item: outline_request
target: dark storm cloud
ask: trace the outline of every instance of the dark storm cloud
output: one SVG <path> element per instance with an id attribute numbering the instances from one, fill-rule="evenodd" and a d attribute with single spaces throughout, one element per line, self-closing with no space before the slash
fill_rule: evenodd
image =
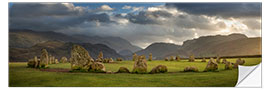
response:
<path id="1" fill-rule="evenodd" d="M 175 7 L 178 9 L 191 14 L 200 15 L 216 16 L 220 16 L 226 18 L 233 17 L 237 18 L 246 17 L 261 17 L 261 3 L 167 3 L 166 6 L 169 7 Z"/>
<path id="2" fill-rule="evenodd" d="M 52 3 L 46 3 L 48 4 L 40 3 L 14 3 L 10 10 L 10 16 L 19 17 L 29 17 L 46 16 L 63 16 L 78 15 L 82 13 L 84 13 L 84 8 L 75 8 L 72 4 Z"/>
<path id="3" fill-rule="evenodd" d="M 163 11 L 159 10 L 157 11 L 150 12 L 148 11 L 141 11 L 137 14 L 132 13 L 128 13 L 125 17 L 118 14 L 118 15 L 115 16 L 118 17 L 123 17 L 129 19 L 129 21 L 134 23 L 141 24 L 161 24 L 162 22 L 156 19 L 160 17 L 168 18 L 172 17 L 172 14 L 166 11 Z"/>
<path id="4" fill-rule="evenodd" d="M 43 4 L 35 3 L 25 3 L 23 4 L 13 4 L 13 5 L 10 10 L 9 18 L 9 22 L 10 28 L 28 29 L 41 30 L 50 30 L 67 29 L 65 28 L 76 26 L 86 22 L 101 22 L 108 23 L 112 22 L 109 15 L 105 13 L 95 14 L 97 13 L 91 13 L 87 12 L 87 10 L 82 7 L 76 7 L 69 3 L 65 4 L 59 3 L 46 4 L 42 3 Z"/>
<path id="5" fill-rule="evenodd" d="M 146 13 L 148 12 L 142 11 L 137 14 L 130 13 L 125 17 L 128 18 L 130 22 L 141 24 L 159 24 L 159 20 L 158 22 L 157 20 L 150 17 L 149 18 L 149 14 Z"/>

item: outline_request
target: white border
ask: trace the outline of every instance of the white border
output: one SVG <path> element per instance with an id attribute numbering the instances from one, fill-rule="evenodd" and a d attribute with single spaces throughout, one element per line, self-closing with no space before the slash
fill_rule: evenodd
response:
<path id="1" fill-rule="evenodd" d="M 263 3 L 262 8 L 263 12 L 262 17 L 262 38 L 263 42 L 262 45 L 263 45 L 262 49 L 263 56 L 262 60 L 263 64 L 262 70 L 266 70 L 265 71 L 261 73 L 263 74 L 262 77 L 263 80 L 262 85 L 263 89 L 270 90 L 270 84 L 269 86 L 270 76 L 268 69 L 269 67 L 270 69 L 270 65 L 266 65 L 270 63 L 270 59 L 268 54 L 270 54 L 270 46 L 269 42 L 270 38 L 270 30 L 269 26 L 270 22 L 269 16 L 270 18 L 269 11 L 270 7 L 269 2 L 269 0 L 218 0 L 220 1 L 214 0 L 180 0 L 146 0 L 116 0 L 87 0 L 45 0 L 47 1 L 41 0 L 2 0 L 0 4 L 0 11 L 2 12 L 0 18 L 0 23 L 1 27 L 0 32 L 0 39 L 1 43 L 0 50 L 1 60 L 0 65 L 1 69 L 0 80 L 1 80 L 0 85 L 2 90 L 7 89 L 18 89 L 22 90 L 35 89 L 42 89 L 40 90 L 46 89 L 44 90 L 51 89 L 58 89 L 56 88 L 9 88 L 8 85 L 8 34 L 8 2 L 158 2 L 208 2 L 261 2 Z M 140 88 L 136 87 L 138 88 L 76 88 L 77 89 L 104 89 L 119 90 L 123 90 L 130 89 L 128 90 L 148 89 L 162 90 L 167 89 L 173 89 L 177 90 L 182 89 L 201 89 L 212 90 L 210 89 L 216 90 L 217 88 L 191 88 L 184 87 L 176 88 Z M 218 88 L 219 89 L 223 90 L 222 89 L 226 90 L 231 89 L 242 89 L 247 90 L 252 89 L 262 89 L 260 88 Z M 63 89 L 70 90 L 74 90 L 75 88 L 65 88 Z"/>

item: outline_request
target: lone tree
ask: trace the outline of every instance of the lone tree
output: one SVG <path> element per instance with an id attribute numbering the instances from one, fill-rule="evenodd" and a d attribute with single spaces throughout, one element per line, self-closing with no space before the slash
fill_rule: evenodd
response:
<path id="1" fill-rule="evenodd" d="M 148 61 L 152 61 L 152 52 L 151 54 L 150 52 Z"/>
<path id="2" fill-rule="evenodd" d="M 136 61 L 137 59 L 137 54 L 135 52 L 133 55 L 133 59 L 131 60 Z"/>

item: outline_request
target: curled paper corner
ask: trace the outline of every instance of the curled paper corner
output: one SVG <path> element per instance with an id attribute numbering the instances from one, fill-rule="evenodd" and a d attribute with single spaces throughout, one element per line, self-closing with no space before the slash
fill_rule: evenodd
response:
<path id="1" fill-rule="evenodd" d="M 259 87 L 257 88 L 262 87 L 261 78 L 261 62 L 260 64 L 253 66 L 243 66 L 239 65 L 238 70 L 238 79 L 237 83 L 235 87 Z"/>

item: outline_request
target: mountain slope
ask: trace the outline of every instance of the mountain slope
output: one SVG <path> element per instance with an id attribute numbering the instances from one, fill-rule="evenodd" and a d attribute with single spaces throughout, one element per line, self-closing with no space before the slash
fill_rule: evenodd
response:
<path id="1" fill-rule="evenodd" d="M 148 56 L 150 52 L 151 54 L 152 52 L 153 58 L 154 59 L 162 58 L 167 54 L 172 52 L 176 52 L 180 47 L 179 45 L 168 43 L 154 43 L 150 45 L 145 49 L 141 50 L 135 53 L 138 55 L 144 55 Z"/>
<path id="2" fill-rule="evenodd" d="M 81 43 L 87 43 L 98 44 L 102 44 L 106 45 L 115 50 L 118 52 L 122 51 L 123 50 L 129 50 L 133 52 L 140 50 L 142 49 L 138 47 L 133 45 L 129 42 L 126 40 L 119 37 L 107 37 L 91 36 L 77 35 L 71 36 L 63 34 L 50 31 L 43 32 L 39 32 L 30 30 L 10 30 L 9 33 L 9 47 L 16 47 L 23 48 L 30 47 L 38 43 L 40 43 L 48 41 L 52 41 L 54 40 L 66 42 Z"/>
<path id="3" fill-rule="evenodd" d="M 140 50 L 142 49 L 138 47 L 133 45 L 129 42 L 126 40 L 119 37 L 105 37 L 93 36 L 77 35 L 73 35 L 73 37 L 79 40 L 81 40 L 86 43 L 99 44 L 97 43 L 102 44 L 103 44 L 108 46 L 112 48 L 118 52 L 122 51 L 123 50 L 129 50 L 133 52 L 135 52 Z"/>
<path id="4" fill-rule="evenodd" d="M 163 59 L 166 57 L 179 55 L 180 57 L 184 57 L 186 58 L 193 54 L 197 57 L 207 57 L 219 55 L 222 56 L 228 56 L 249 55 L 260 55 L 261 53 L 261 39 L 260 37 L 254 38 L 249 38 L 246 36 L 242 34 L 233 34 L 229 35 L 225 35 L 207 36 L 203 36 L 196 39 L 188 40 L 184 42 L 182 46 L 178 45 L 174 45 L 166 43 L 155 43 L 148 46 L 147 48 L 140 51 L 136 52 L 137 54 L 142 55 L 143 54 L 147 56 L 149 53 L 153 53 L 153 57 L 155 57 L 158 59 Z"/>
<path id="5" fill-rule="evenodd" d="M 41 49 L 45 48 L 46 50 L 47 48 L 48 53 L 54 56 L 59 59 L 60 58 L 63 56 L 70 57 L 70 53 L 72 45 L 76 44 L 79 45 L 83 46 L 89 53 L 92 57 L 93 58 L 97 58 L 98 55 L 100 51 L 102 51 L 104 56 L 104 58 L 114 58 L 114 59 L 118 57 L 123 57 L 120 55 L 114 50 L 105 45 L 101 44 L 80 43 L 67 43 L 60 41 L 45 41 L 47 42 L 39 43 L 31 47 L 27 48 L 9 48 L 9 59 L 11 62 L 16 61 L 26 61 L 29 59 L 35 57 L 33 56 L 37 56 L 39 57 L 41 53 Z"/>

